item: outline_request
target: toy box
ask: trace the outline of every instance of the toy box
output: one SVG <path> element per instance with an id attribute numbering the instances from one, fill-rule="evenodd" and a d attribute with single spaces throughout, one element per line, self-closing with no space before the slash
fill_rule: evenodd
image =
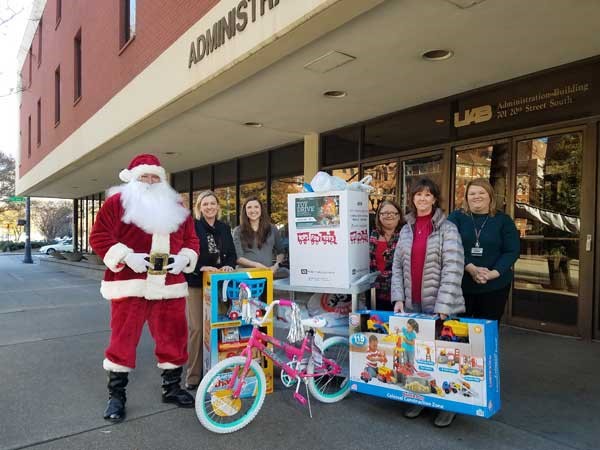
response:
<path id="1" fill-rule="evenodd" d="M 246 269 L 242 271 L 226 272 L 205 272 L 203 279 L 203 367 L 205 373 L 221 360 L 231 356 L 239 355 L 245 347 L 252 331 L 252 325 L 242 320 L 240 298 L 240 283 L 247 285 L 250 291 L 250 296 L 255 300 L 259 300 L 267 304 L 272 303 L 272 270 L 258 269 Z M 273 363 L 256 352 L 252 355 L 264 369 L 267 385 L 267 393 L 271 393 L 273 389 Z M 272 321 L 269 321 L 263 329 L 268 335 L 273 335 Z M 254 315 L 260 316 L 261 310 L 256 308 Z M 253 381 L 249 381 L 249 385 L 253 385 Z"/>
<path id="2" fill-rule="evenodd" d="M 397 314 L 381 311 L 362 311 L 350 314 L 350 368 L 351 390 L 362 393 L 460 413 L 489 418 L 500 409 L 500 399 L 497 322 L 489 320 L 467 319 L 441 321 L 437 316 L 421 314 Z"/>
<path id="3" fill-rule="evenodd" d="M 363 192 L 347 190 L 322 193 L 304 193 L 288 195 L 289 252 L 290 256 L 290 285 L 349 288 L 352 282 L 369 273 L 368 195 Z"/>

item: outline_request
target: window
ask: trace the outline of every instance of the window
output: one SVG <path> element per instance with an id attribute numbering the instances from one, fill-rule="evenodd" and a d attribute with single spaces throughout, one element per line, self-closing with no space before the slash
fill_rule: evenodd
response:
<path id="1" fill-rule="evenodd" d="M 28 119 L 28 158 L 32 157 L 31 156 L 31 116 L 29 116 Z"/>
<path id="2" fill-rule="evenodd" d="M 190 193 L 189 195 L 190 187 L 190 171 L 180 172 L 172 175 L 172 185 L 175 190 L 180 193 L 181 199 L 183 203 L 186 208 L 190 209 Z"/>
<path id="3" fill-rule="evenodd" d="M 577 325 L 580 299 L 578 293 L 584 270 L 580 271 L 582 184 L 584 137 L 581 131 L 556 135 L 544 136 L 518 141 L 517 146 L 516 177 L 513 181 L 515 206 L 515 224 L 520 233 L 521 241 L 521 255 L 515 266 L 512 305 L 512 315 L 544 322 L 551 322 L 571 326 Z"/>
<path id="4" fill-rule="evenodd" d="M 331 171 L 331 175 L 339 177 L 343 179 L 347 182 L 358 181 L 359 179 L 358 175 L 359 175 L 358 167 L 354 167 L 344 168 L 339 169 L 335 169 Z"/>
<path id="5" fill-rule="evenodd" d="M 43 27 L 43 23 L 42 19 L 40 19 L 38 29 L 38 51 L 37 66 L 40 67 L 42 60 L 42 39 Z"/>
<path id="6" fill-rule="evenodd" d="M 56 27 L 60 23 L 62 15 L 62 2 L 61 0 L 57 0 L 56 5 Z"/>
<path id="7" fill-rule="evenodd" d="M 82 92 L 82 50 L 81 31 L 80 29 L 74 39 L 74 100 L 76 101 L 81 98 Z"/>
<path id="8" fill-rule="evenodd" d="M 364 176 L 372 175 L 373 179 L 371 185 L 374 189 L 369 196 L 369 213 L 374 214 L 382 200 L 390 200 L 397 201 L 398 197 L 397 192 L 397 182 L 398 163 L 394 161 L 390 162 L 384 163 L 364 168 Z"/>
<path id="9" fill-rule="evenodd" d="M 60 120 L 60 66 L 56 69 L 55 74 L 55 125 L 59 124 Z"/>
<path id="10" fill-rule="evenodd" d="M 39 147 L 41 144 L 41 129 L 42 131 L 41 122 L 41 99 L 39 99 L 37 103 L 37 146 Z"/>
<path id="11" fill-rule="evenodd" d="M 120 21 L 121 27 L 121 35 L 120 42 L 121 48 L 127 43 L 135 36 L 136 16 L 136 0 L 121 0 L 121 17 Z"/>
<path id="12" fill-rule="evenodd" d="M 450 121 L 446 119 L 451 116 L 450 102 L 436 105 L 427 105 L 380 119 L 365 125 L 364 144 L 361 158 L 369 158 L 397 153 L 406 149 L 430 145 L 441 142 L 450 138 Z"/>
<path id="13" fill-rule="evenodd" d="M 455 154 L 455 176 L 454 207 L 459 208 L 463 207 L 466 186 L 472 179 L 483 178 L 488 179 L 494 189 L 496 196 L 496 204 L 498 209 L 504 211 L 507 203 L 507 194 L 508 172 L 510 165 L 510 159 L 508 143 L 496 143 L 489 145 L 488 144 L 473 146 L 470 148 L 457 150 Z"/>
<path id="14" fill-rule="evenodd" d="M 304 170 L 304 142 L 299 142 L 269 152 L 271 172 L 271 188 L 270 209 L 272 222 L 277 226 L 285 239 L 287 239 L 287 198 L 288 194 L 297 193 L 302 192 L 303 184 L 304 180 L 302 174 Z"/>
<path id="15" fill-rule="evenodd" d="M 29 69 L 28 86 L 31 87 L 32 83 L 32 62 L 33 56 L 32 49 L 30 46 L 29 53 Z"/>
<path id="16" fill-rule="evenodd" d="M 280 229 L 284 228 L 287 223 L 288 201 L 288 194 L 302 193 L 304 179 L 302 175 L 286 177 L 271 180 L 271 218 L 273 223 Z M 287 229 L 284 233 L 284 237 L 287 237 Z"/>
<path id="17" fill-rule="evenodd" d="M 240 206 L 248 197 L 258 197 L 267 208 L 266 202 L 267 198 L 266 181 L 268 153 L 264 152 L 262 153 L 246 157 L 239 160 L 240 201 Z"/>
<path id="18" fill-rule="evenodd" d="M 220 220 L 226 223 L 233 228 L 237 225 L 236 208 L 236 189 L 235 184 L 231 186 L 216 187 L 214 191 L 219 201 L 220 207 Z"/>
<path id="19" fill-rule="evenodd" d="M 357 161 L 358 157 L 359 142 L 361 133 L 361 127 L 348 128 L 350 129 L 339 130 L 324 136 L 321 141 L 322 149 L 322 166 L 328 166 Z"/>
<path id="20" fill-rule="evenodd" d="M 192 171 L 192 200 L 191 205 L 193 209 L 197 199 L 200 193 L 206 190 L 210 189 L 211 185 L 212 173 L 212 166 L 204 166 L 206 167 L 199 168 Z"/>

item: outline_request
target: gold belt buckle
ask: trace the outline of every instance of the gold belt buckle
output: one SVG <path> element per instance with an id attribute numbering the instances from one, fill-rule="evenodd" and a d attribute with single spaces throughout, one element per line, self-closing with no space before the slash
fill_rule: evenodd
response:
<path id="1" fill-rule="evenodd" d="M 149 262 L 152 268 L 148 268 L 148 273 L 152 275 L 163 275 L 167 273 L 166 267 L 168 264 L 169 254 L 165 253 L 151 253 Z"/>

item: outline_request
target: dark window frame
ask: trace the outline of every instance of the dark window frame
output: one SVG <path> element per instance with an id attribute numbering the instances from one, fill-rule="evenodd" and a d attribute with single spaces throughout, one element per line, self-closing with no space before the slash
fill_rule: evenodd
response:
<path id="1" fill-rule="evenodd" d="M 43 35 L 43 18 L 40 18 L 38 26 L 38 48 L 37 65 L 38 69 L 41 66 L 42 60 Z"/>
<path id="2" fill-rule="evenodd" d="M 62 15 L 62 1 L 60 0 L 56 0 L 56 22 L 55 29 L 57 28 L 61 21 Z"/>
<path id="3" fill-rule="evenodd" d="M 41 98 L 39 98 L 37 104 L 37 146 L 40 147 L 41 145 L 41 135 L 42 131 L 41 120 Z"/>
<path id="4" fill-rule="evenodd" d="M 60 83 L 60 64 L 55 71 L 55 84 L 54 88 L 55 98 L 55 126 L 60 125 L 61 113 L 61 103 L 60 98 L 61 94 Z"/>
<path id="5" fill-rule="evenodd" d="M 30 45 L 29 52 L 29 72 L 28 83 L 28 87 L 31 87 L 32 83 L 32 72 L 33 74 L 32 68 L 33 66 L 32 65 L 33 55 L 32 48 Z"/>
<path id="6" fill-rule="evenodd" d="M 32 115 L 28 116 L 28 158 L 31 158 L 31 116 Z"/>
<path id="7" fill-rule="evenodd" d="M 137 4 L 136 0 L 120 0 L 120 8 L 119 31 L 120 35 L 119 40 L 121 53 L 136 36 L 137 8 Z M 131 19 L 132 9 L 133 5 L 134 16 L 133 25 Z"/>
<path id="8" fill-rule="evenodd" d="M 82 95 L 82 32 L 80 27 L 74 38 L 74 102 L 77 103 L 81 99 Z"/>

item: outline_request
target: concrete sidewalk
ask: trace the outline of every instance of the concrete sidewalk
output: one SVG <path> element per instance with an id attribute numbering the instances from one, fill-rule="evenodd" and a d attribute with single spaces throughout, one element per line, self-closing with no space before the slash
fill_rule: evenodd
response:
<path id="1" fill-rule="evenodd" d="M 0 449 L 229 449 L 233 448 L 262 449 L 291 448 L 368 449 L 596 449 L 600 440 L 600 415 L 596 412 L 600 397 L 600 388 L 596 371 L 600 369 L 600 344 L 501 327 L 502 410 L 491 420 L 462 416 L 448 429 L 433 428 L 431 414 L 412 420 L 402 417 L 404 405 L 388 400 L 352 394 L 340 404 L 326 405 L 313 401 L 313 419 L 292 399 L 292 392 L 277 383 L 275 393 L 269 396 L 255 421 L 242 431 L 226 436 L 211 434 L 199 424 L 192 410 L 182 410 L 160 403 L 160 372 L 155 365 L 152 341 L 145 331 L 138 353 L 138 369 L 132 374 L 128 392 L 128 419 L 120 425 L 109 425 L 100 417 L 106 401 L 105 378 L 101 363 L 108 336 L 108 303 L 99 296 L 98 281 L 77 277 L 44 264 L 24 265 L 18 256 L 0 258 L 0 427 Z"/>

